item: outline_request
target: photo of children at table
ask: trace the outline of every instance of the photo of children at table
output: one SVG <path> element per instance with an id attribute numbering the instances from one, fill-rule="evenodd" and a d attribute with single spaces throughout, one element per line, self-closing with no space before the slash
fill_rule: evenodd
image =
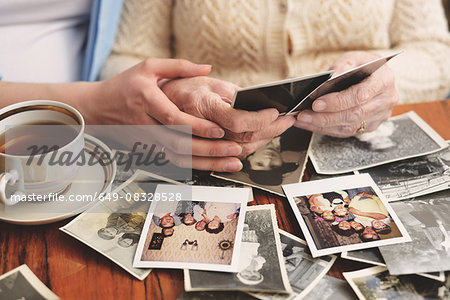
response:
<path id="1" fill-rule="evenodd" d="M 204 201 L 159 201 L 155 208 L 147 235 L 147 245 L 151 242 L 153 235 L 157 236 L 161 234 L 164 238 L 160 241 L 159 247 L 150 247 L 146 246 L 143 255 L 143 260 L 160 261 L 171 261 L 207 263 L 229 264 L 231 260 L 231 253 L 225 253 L 223 258 L 221 258 L 222 252 L 218 247 L 218 243 L 223 240 L 228 240 L 234 242 L 240 209 L 241 203 Z"/>
<path id="2" fill-rule="evenodd" d="M 318 249 L 349 245 L 402 236 L 400 232 L 392 219 L 383 203 L 376 194 L 371 187 L 364 187 L 345 190 L 339 190 L 318 194 L 308 195 L 296 198 L 296 204 L 309 229 Z"/>

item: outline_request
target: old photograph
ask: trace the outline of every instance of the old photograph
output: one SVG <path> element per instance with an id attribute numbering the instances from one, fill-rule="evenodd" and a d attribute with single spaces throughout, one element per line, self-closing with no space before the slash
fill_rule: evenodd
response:
<path id="1" fill-rule="evenodd" d="M 110 198 L 106 197 L 92 208 L 77 217 L 65 226 L 61 228 L 61 230 L 84 243 L 110 259 L 123 268 L 139 280 L 143 280 L 151 271 L 147 269 L 132 268 L 132 264 L 138 241 L 141 233 L 150 203 L 149 198 L 155 191 L 157 184 L 163 182 L 157 175 L 138 170 L 135 174 L 111 193 Z"/>
<path id="2" fill-rule="evenodd" d="M 346 139 L 338 138 L 317 134 L 313 134 L 310 151 L 309 155 L 316 171 L 322 174 L 339 174 L 368 168 L 387 163 L 428 154 L 436 152 L 445 148 L 448 146 L 447 142 L 441 137 L 415 113 L 412 111 L 408 113 L 393 117 L 384 122 L 374 131 L 360 134 Z"/>
<path id="3" fill-rule="evenodd" d="M 185 270 L 185 291 L 192 291 L 216 290 L 225 291 L 230 291 L 234 290 L 272 292 L 290 293 L 291 289 L 283 258 L 274 207 L 273 205 L 263 205 L 261 206 L 249 206 L 246 214 L 244 232 L 242 236 L 242 244 L 240 250 L 239 268 L 237 273 L 228 273 L 208 272 L 189 270 Z"/>
<path id="4" fill-rule="evenodd" d="M 213 176 L 227 180 L 248 185 L 283 196 L 284 194 L 281 185 L 300 182 L 303 175 L 306 164 L 309 145 L 312 133 L 293 127 L 285 131 L 280 137 L 275 137 L 272 141 L 249 156 L 242 161 L 243 167 L 242 171 L 231 173 L 224 173 L 212 172 Z"/>
<path id="5" fill-rule="evenodd" d="M 404 275 L 396 276 L 390 274 L 387 268 L 380 266 L 370 268 L 352 272 L 343 272 L 344 276 L 357 295 L 359 299 L 375 300 L 378 299 L 402 299 L 406 300 L 415 299 L 449 299 L 450 295 L 450 273 L 447 274 L 447 278 L 445 282 L 441 282 L 415 275 Z"/>
<path id="6" fill-rule="evenodd" d="M 311 291 L 312 291 L 328 271 L 331 267 L 336 259 L 336 255 L 329 255 L 318 258 L 313 258 L 310 253 L 305 241 L 289 233 L 279 229 L 279 231 L 284 260 L 289 280 L 293 291 L 290 295 L 254 293 L 250 294 L 257 298 L 265 300 L 274 299 L 286 300 L 287 299 L 302 299 Z"/>
<path id="7" fill-rule="evenodd" d="M 229 272 L 237 271 L 241 239 L 244 223 L 246 205 L 249 195 L 249 189 L 243 188 L 233 188 L 179 185 L 165 185 L 159 184 L 155 192 L 155 198 L 150 207 L 139 242 L 133 265 L 135 267 L 167 268 L 211 270 Z"/>
<path id="8" fill-rule="evenodd" d="M 285 193 L 303 232 L 313 257 L 352 250 L 363 249 L 410 241 L 410 237 L 398 218 L 376 185 L 368 174 L 360 174 L 287 185 L 282 185 Z"/>
<path id="9" fill-rule="evenodd" d="M 30 269 L 27 265 L 22 265 L 0 276 L 0 299 L 13 299 L 52 300 L 61 299 L 44 285 L 34 273 Z"/>
<path id="10" fill-rule="evenodd" d="M 367 249 L 358 250 L 350 251 L 346 251 L 341 253 L 341 257 L 345 259 L 366 263 L 374 265 L 386 267 L 386 265 L 382 255 L 381 254 L 379 248 L 371 248 Z M 418 273 L 416 274 L 418 275 L 439 281 L 445 281 L 445 275 L 442 271 L 440 272 Z"/>
<path id="11" fill-rule="evenodd" d="M 345 251 L 341 253 L 341 257 L 345 259 L 361 262 L 379 266 L 386 266 L 386 265 L 382 256 L 379 250 L 379 248 L 367 248 L 369 249 L 365 249 L 350 251 Z"/>
<path id="12" fill-rule="evenodd" d="M 358 299 L 352 289 L 346 281 L 333 277 L 325 275 L 319 282 L 316 287 L 303 298 L 300 299 L 309 300 L 330 299 L 337 300 L 354 300 Z"/>
<path id="13" fill-rule="evenodd" d="M 397 213 L 411 237 L 413 242 L 403 244 L 386 246 L 380 247 L 381 253 L 391 274 L 396 275 L 430 272 L 446 271 L 450 269 L 450 203 L 449 198 L 434 199 L 432 195 L 428 195 L 428 200 L 414 200 L 392 203 L 392 207 Z M 450 197 L 450 189 L 446 192 Z"/>
<path id="14" fill-rule="evenodd" d="M 386 197 L 390 202 L 428 194 L 450 188 L 450 146 L 438 152 L 420 157 L 403 160 L 380 166 L 359 171 L 362 173 L 369 173 L 380 188 Z"/>

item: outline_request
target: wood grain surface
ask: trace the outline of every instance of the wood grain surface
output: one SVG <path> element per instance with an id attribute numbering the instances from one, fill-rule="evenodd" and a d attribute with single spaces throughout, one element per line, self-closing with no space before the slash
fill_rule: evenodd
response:
<path id="1" fill-rule="evenodd" d="M 0 274 L 4 273 L 23 264 L 27 264 L 37 277 L 55 293 L 63 299 L 175 299 L 183 292 L 183 276 L 181 270 L 154 270 L 143 282 L 135 279 L 121 268 L 94 250 L 62 232 L 58 228 L 66 224 L 69 220 L 56 223 L 36 226 L 20 226 L 0 222 Z M 394 109 L 394 114 L 399 114 L 412 110 L 418 114 L 445 139 L 450 139 L 450 100 L 399 106 Z M 254 189 L 255 200 L 249 204 L 253 205 L 273 203 L 276 209 L 279 227 L 298 236 L 302 236 L 299 226 L 286 199 L 258 190 Z M 335 277 L 342 278 L 342 272 L 364 268 L 369 265 L 350 261 L 339 258 L 327 274 Z"/>

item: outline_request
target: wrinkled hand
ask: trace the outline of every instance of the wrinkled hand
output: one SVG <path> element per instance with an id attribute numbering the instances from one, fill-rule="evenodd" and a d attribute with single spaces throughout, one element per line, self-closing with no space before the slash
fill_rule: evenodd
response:
<path id="1" fill-rule="evenodd" d="M 232 83 L 204 76 L 172 80 L 166 83 L 162 88 L 164 92 L 178 107 L 182 111 L 194 116 L 212 121 L 221 126 L 225 131 L 225 139 L 236 142 L 242 149 L 238 157 L 245 157 L 266 144 L 292 126 L 295 120 L 292 116 L 286 116 L 278 117 L 278 111 L 275 109 L 267 109 L 256 112 L 252 112 L 231 108 L 231 102 L 234 94 L 238 87 Z M 221 153 L 209 153 L 213 154 L 224 155 Z"/>
<path id="2" fill-rule="evenodd" d="M 360 83 L 352 86 L 344 91 L 327 94 L 315 100 L 312 106 L 312 111 L 303 111 L 297 116 L 296 127 L 332 136 L 341 137 L 348 137 L 357 134 L 363 120 L 367 121 L 365 131 L 373 131 L 384 121 L 390 117 L 393 108 L 398 102 L 398 95 L 395 87 L 394 76 L 388 66 L 384 65 L 370 76 Z M 378 57 L 368 52 L 358 51 L 352 51 L 344 54 L 332 65 L 330 69 L 336 70 L 336 75 L 372 60 Z"/>
<path id="3" fill-rule="evenodd" d="M 223 140 L 215 140 L 223 137 L 225 132 L 219 125 L 200 116 L 196 116 L 180 110 L 163 92 L 158 84 L 162 81 L 174 78 L 200 76 L 207 75 L 212 68 L 207 65 L 197 65 L 185 60 L 173 59 L 155 59 L 151 58 L 144 61 L 111 79 L 94 84 L 97 90 L 93 93 L 97 95 L 96 101 L 89 101 L 84 108 L 83 113 L 87 124 L 120 124 L 143 125 L 185 125 L 192 129 L 193 139 L 189 136 L 172 130 L 156 129 L 154 135 L 147 134 L 145 142 L 149 144 L 158 144 L 157 152 L 165 148 L 166 158 L 177 166 L 205 170 L 228 171 L 239 171 L 242 167 L 240 160 L 236 157 L 242 153 L 242 147 L 235 142 Z M 266 112 L 263 117 L 272 120 L 276 117 L 274 113 Z M 120 136 L 121 139 L 137 139 L 125 135 Z M 142 141 L 142 135 L 138 140 Z M 238 126 L 233 122 L 233 126 Z"/>

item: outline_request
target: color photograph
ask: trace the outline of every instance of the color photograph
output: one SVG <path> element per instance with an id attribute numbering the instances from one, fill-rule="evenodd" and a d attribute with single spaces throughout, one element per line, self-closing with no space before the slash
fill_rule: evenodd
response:
<path id="1" fill-rule="evenodd" d="M 307 241 L 313 257 L 351 250 L 362 249 L 410 241 L 409 235 L 388 203 L 369 175 L 364 174 L 360 175 L 353 175 L 283 186 L 285 192 Z"/>
<path id="2" fill-rule="evenodd" d="M 135 267 L 167 268 L 211 270 L 230 272 L 236 271 L 238 267 L 239 252 L 247 200 L 249 196 L 249 188 L 234 188 L 180 185 L 175 186 L 162 184 L 157 187 L 139 242 L 133 265 Z"/>

